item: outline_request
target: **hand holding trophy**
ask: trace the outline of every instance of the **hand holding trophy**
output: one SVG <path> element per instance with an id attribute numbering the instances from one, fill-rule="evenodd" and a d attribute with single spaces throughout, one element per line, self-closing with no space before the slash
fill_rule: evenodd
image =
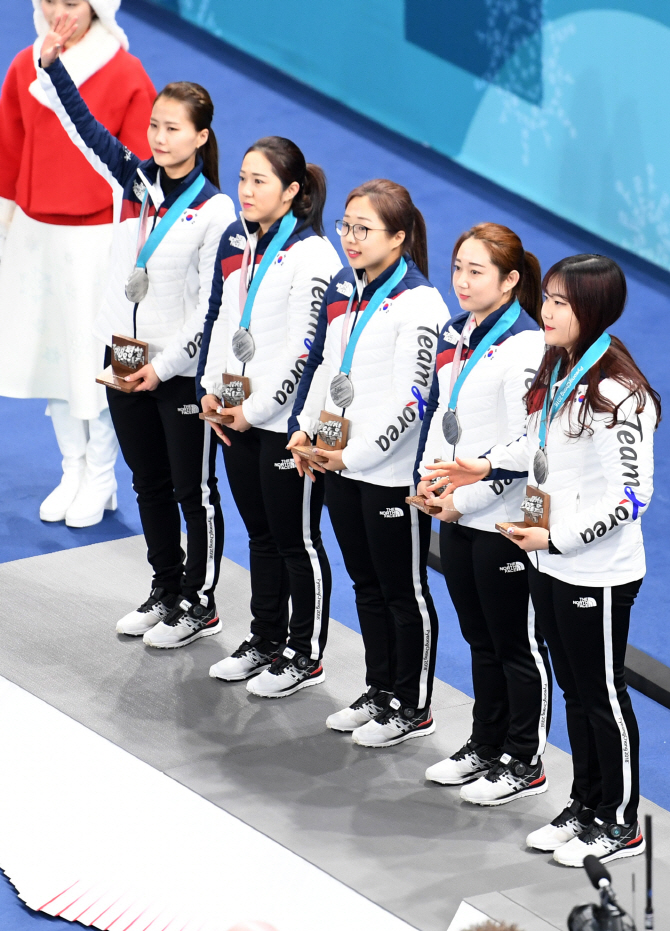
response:
<path id="1" fill-rule="evenodd" d="M 56 17 L 53 28 L 45 37 L 42 46 L 40 56 L 42 68 L 47 68 L 57 59 L 77 30 L 78 22 L 76 15 L 72 14 L 67 14 Z"/>

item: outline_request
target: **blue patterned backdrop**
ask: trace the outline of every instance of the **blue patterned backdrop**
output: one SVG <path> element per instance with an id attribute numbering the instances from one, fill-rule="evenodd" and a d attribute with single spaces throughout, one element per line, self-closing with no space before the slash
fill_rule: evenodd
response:
<path id="1" fill-rule="evenodd" d="M 670 86 L 670 0 L 364 0 L 254 0 L 252 5 L 235 0 L 153 0 L 249 53 L 410 138 L 432 148 L 505 187 L 669 270 L 670 264 L 670 135 L 667 99 Z"/>

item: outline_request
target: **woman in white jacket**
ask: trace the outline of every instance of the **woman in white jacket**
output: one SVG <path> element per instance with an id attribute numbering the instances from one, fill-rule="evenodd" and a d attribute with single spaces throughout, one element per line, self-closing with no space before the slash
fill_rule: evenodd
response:
<path id="1" fill-rule="evenodd" d="M 200 420 L 195 388 L 195 374 L 217 247 L 222 233 L 235 214 L 231 199 L 218 191 L 218 153 L 211 124 L 214 109 L 208 93 L 201 86 L 184 82 L 167 85 L 155 100 L 147 135 L 154 156 L 143 162 L 94 119 L 57 56 L 74 24 L 69 17 L 59 20 L 43 44 L 39 80 L 74 144 L 109 182 L 122 188 L 121 220 L 116 228 L 107 296 L 96 322 L 96 334 L 108 345 L 105 365 L 109 365 L 113 334 L 144 340 L 149 345 L 149 362 L 125 380 L 137 384 L 131 394 L 108 388 L 110 411 L 124 458 L 131 469 L 151 565 L 154 573 L 152 592 L 144 604 L 117 622 L 118 633 L 143 637 L 148 646 L 175 648 L 222 629 L 213 600 L 223 545 L 223 521 L 215 472 L 216 443 L 212 441 L 210 428 Z M 187 525 L 187 554 L 181 549 L 180 505 Z"/>
<path id="2" fill-rule="evenodd" d="M 495 530 L 496 521 L 520 520 L 525 480 L 515 475 L 457 491 L 441 513 L 440 550 L 442 568 L 462 633 L 471 650 L 474 698 L 472 731 L 465 745 L 450 757 L 428 768 L 426 778 L 447 785 L 462 785 L 461 798 L 480 805 L 500 805 L 517 798 L 546 791 L 547 783 L 541 758 L 546 742 L 551 704 L 551 677 L 545 644 L 538 632 L 529 598 L 527 558 Z M 434 380 L 419 447 L 417 481 L 434 467 L 435 461 L 470 455 L 513 440 L 524 427 L 526 412 L 523 398 L 544 355 L 544 336 L 537 323 L 541 304 L 540 265 L 513 231 L 499 224 L 483 223 L 462 234 L 453 248 L 453 286 L 463 311 L 441 334 Z M 419 493 L 431 494 L 428 482 L 419 483 Z"/>
<path id="3" fill-rule="evenodd" d="M 315 338 L 289 424 L 290 448 L 304 444 L 316 434 L 322 408 L 349 421 L 347 446 L 341 451 L 323 450 L 325 475 L 329 513 L 354 589 L 366 656 L 366 690 L 352 705 L 328 717 L 326 724 L 333 730 L 351 732 L 354 742 L 367 747 L 386 747 L 435 731 L 430 704 L 434 672 L 438 620 L 428 587 L 426 566 L 431 526 L 430 517 L 407 505 L 405 498 L 413 494 L 412 471 L 420 427 L 433 373 L 438 335 L 449 314 L 439 292 L 428 281 L 426 233 L 423 218 L 404 186 L 379 178 L 365 183 L 348 194 L 344 216 L 337 227 L 349 265 L 334 278 L 325 295 Z M 294 453 L 297 468 L 305 468 L 298 454 Z"/>
<path id="4" fill-rule="evenodd" d="M 221 439 L 230 488 L 249 535 L 252 621 L 249 635 L 236 651 L 212 667 L 211 676 L 233 682 L 248 679 L 247 690 L 261 697 L 282 698 L 325 680 L 321 659 L 327 638 L 331 581 L 330 566 L 319 534 L 324 482 L 313 484 L 299 473 L 285 447 L 290 404 L 301 378 L 325 289 L 340 266 L 336 251 L 322 233 L 322 216 L 326 193 L 325 177 L 319 166 L 307 164 L 301 150 L 287 138 L 271 136 L 258 140 L 245 154 L 239 175 L 240 220 L 228 227 L 219 246 L 198 371 L 203 411 L 217 411 L 225 397 L 233 406 L 225 408 L 234 421 L 225 427 L 214 426 Z"/>
<path id="5" fill-rule="evenodd" d="M 596 255 L 579 255 L 562 260 L 549 270 L 543 283 L 546 296 L 542 311 L 548 350 L 527 398 L 529 414 L 527 433 L 509 445 L 496 445 L 484 458 L 458 460 L 437 471 L 452 482 L 443 494 L 485 476 L 502 481 L 511 473 L 526 472 L 550 498 L 549 531 L 538 527 L 515 530 L 509 539 L 530 556 L 530 587 L 538 622 L 547 641 L 558 684 L 564 692 L 574 774 L 570 803 L 553 822 L 528 835 L 528 846 L 554 853 L 554 860 L 566 866 L 580 866 L 589 853 L 604 861 L 639 854 L 646 848 L 637 818 L 639 795 L 639 734 L 623 670 L 631 609 L 646 570 L 640 518 L 646 513 L 653 492 L 653 437 L 660 415 L 660 400 L 621 342 L 605 332 L 622 314 L 627 296 L 624 272 L 610 259 Z"/>

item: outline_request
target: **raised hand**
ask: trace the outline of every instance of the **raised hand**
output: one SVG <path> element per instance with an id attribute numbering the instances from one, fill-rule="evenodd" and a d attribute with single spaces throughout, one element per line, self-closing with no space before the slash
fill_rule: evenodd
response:
<path id="1" fill-rule="evenodd" d="M 57 59 L 77 30 L 78 22 L 76 14 L 69 14 L 56 16 L 52 30 L 48 32 L 43 42 L 40 55 L 42 68 L 47 68 Z"/>

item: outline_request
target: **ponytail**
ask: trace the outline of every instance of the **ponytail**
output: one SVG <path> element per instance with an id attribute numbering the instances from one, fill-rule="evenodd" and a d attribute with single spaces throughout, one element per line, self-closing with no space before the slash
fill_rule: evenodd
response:
<path id="1" fill-rule="evenodd" d="M 405 240 L 403 244 L 404 253 L 412 259 L 424 276 L 428 278 L 428 261 L 426 224 L 422 214 L 414 204 L 409 193 L 405 187 L 386 179 L 375 179 L 364 183 L 349 193 L 346 205 L 355 197 L 367 196 L 370 200 L 388 232 L 394 234 L 400 231 L 405 231 Z"/>
<path id="2" fill-rule="evenodd" d="M 481 223 L 461 234 L 454 247 L 452 255 L 452 270 L 453 270 L 458 252 L 462 244 L 470 238 L 483 242 L 489 254 L 492 263 L 498 268 L 501 282 L 514 270 L 518 270 L 520 276 L 519 281 L 512 291 L 512 299 L 516 299 L 524 310 L 537 322 L 542 326 L 541 318 L 542 298 L 541 271 L 539 262 L 535 255 L 525 251 L 519 236 L 506 226 L 493 223 Z"/>
<path id="3" fill-rule="evenodd" d="M 210 96 L 206 89 L 198 84 L 190 82 L 174 82 L 169 84 L 157 95 L 156 100 L 162 97 L 179 101 L 188 109 L 189 118 L 199 133 L 205 129 L 209 130 L 209 138 L 198 151 L 203 161 L 203 174 L 215 187 L 219 188 L 219 159 L 218 144 L 213 130 L 211 126 L 214 112 L 214 106 Z"/>
<path id="4" fill-rule="evenodd" d="M 409 254 L 423 275 L 428 279 L 428 267 L 427 234 L 425 220 L 420 210 L 414 204 L 414 224 Z"/>
<path id="5" fill-rule="evenodd" d="M 219 177 L 219 156 L 218 143 L 213 129 L 210 126 L 208 139 L 198 151 L 203 161 L 203 174 L 215 187 L 220 188 Z"/>
<path id="6" fill-rule="evenodd" d="M 324 236 L 323 223 L 323 212 L 325 204 L 327 187 L 325 174 L 319 166 L 306 163 L 303 153 L 295 143 L 285 137 L 269 136 L 260 139 L 246 150 L 245 155 L 253 151 L 259 151 L 268 159 L 274 172 L 280 180 L 285 190 L 296 181 L 301 187 L 292 201 L 292 210 L 295 216 L 302 221 L 295 231 L 299 232 L 310 227 L 320 236 Z"/>
<path id="7" fill-rule="evenodd" d="M 514 292 L 515 297 L 523 309 L 539 323 L 541 322 L 542 294 L 542 280 L 540 263 L 536 256 L 532 253 L 524 251 L 523 256 L 523 272 Z"/>
<path id="8" fill-rule="evenodd" d="M 323 236 L 323 214 L 326 198 L 326 178 L 322 169 L 315 164 L 307 163 L 304 181 L 300 190 L 293 201 L 293 214 L 304 221 L 301 228 L 312 227 L 318 235 Z"/>

